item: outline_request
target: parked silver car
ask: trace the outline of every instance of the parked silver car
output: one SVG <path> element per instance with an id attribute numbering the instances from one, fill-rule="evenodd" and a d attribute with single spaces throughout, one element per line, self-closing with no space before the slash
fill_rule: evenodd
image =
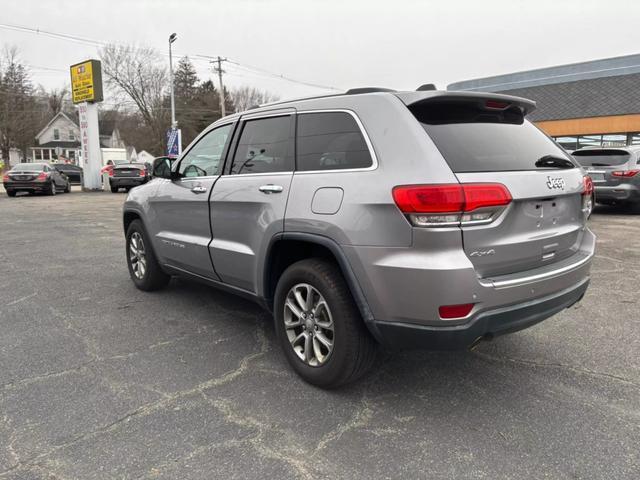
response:
<path id="1" fill-rule="evenodd" d="M 594 183 L 596 203 L 608 205 L 640 204 L 640 146 L 631 146 L 627 147 L 587 147 L 574 151 L 572 155 L 587 171 Z"/>
<path id="2" fill-rule="evenodd" d="M 523 117 L 536 106 L 532 101 L 504 95 L 429 91 L 401 92 L 361 89 L 344 94 L 272 104 L 222 118 L 204 131 L 170 168 L 156 169 L 154 180 L 131 191 L 124 205 L 127 261 L 133 283 L 143 291 L 165 287 L 171 275 L 187 276 L 255 300 L 273 312 L 277 337 L 290 364 L 307 382 L 333 388 L 358 378 L 371 366 L 378 344 L 393 348 L 468 348 L 481 340 L 528 327 L 580 301 L 587 288 L 596 238 L 585 225 L 591 210 L 592 182 L 563 150 Z"/>

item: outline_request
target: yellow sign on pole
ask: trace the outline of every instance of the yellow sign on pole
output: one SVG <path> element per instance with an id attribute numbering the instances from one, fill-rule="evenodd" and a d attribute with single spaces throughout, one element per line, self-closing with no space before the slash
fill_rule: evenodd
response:
<path id="1" fill-rule="evenodd" d="M 101 63 L 97 60 L 87 60 L 87 61 L 70 66 L 71 79 L 72 99 L 73 103 L 90 102 L 99 102 L 103 100 L 103 95 L 101 69 Z"/>

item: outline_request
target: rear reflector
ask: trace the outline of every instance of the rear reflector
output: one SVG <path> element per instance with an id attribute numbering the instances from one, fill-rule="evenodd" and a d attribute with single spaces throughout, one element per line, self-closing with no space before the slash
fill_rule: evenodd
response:
<path id="1" fill-rule="evenodd" d="M 487 223 L 492 221 L 496 215 L 500 211 L 512 201 L 511 194 L 504 185 L 496 183 L 480 183 L 476 184 L 452 184 L 396 186 L 393 190 L 393 197 L 396 204 L 403 213 L 408 215 L 413 224 L 417 226 L 451 226 L 461 223 Z"/>
<path id="2" fill-rule="evenodd" d="M 640 170 L 628 170 L 626 171 L 614 171 L 611 173 L 613 176 L 620 177 L 632 177 L 639 173 L 640 173 Z"/>
<path id="3" fill-rule="evenodd" d="M 473 308 L 474 304 L 470 303 L 471 304 L 465 304 L 442 306 L 439 307 L 439 314 L 442 319 L 446 319 L 463 318 L 469 314 Z"/>

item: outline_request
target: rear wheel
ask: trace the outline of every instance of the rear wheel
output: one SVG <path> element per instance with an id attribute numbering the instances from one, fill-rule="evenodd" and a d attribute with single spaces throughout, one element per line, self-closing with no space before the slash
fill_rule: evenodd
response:
<path id="1" fill-rule="evenodd" d="M 111 185 L 110 188 L 111 192 L 113 193 L 117 193 L 119 189 L 117 188 L 119 187 L 115 186 Z"/>
<path id="2" fill-rule="evenodd" d="M 69 182 L 68 182 L 64 190 L 64 193 L 70 193 L 71 190 L 71 186 Z"/>
<path id="3" fill-rule="evenodd" d="M 6 192 L 9 197 L 15 197 L 17 193 L 16 191 L 11 190 L 7 190 Z"/>
<path id="4" fill-rule="evenodd" d="M 150 243 L 140 220 L 135 220 L 128 226 L 126 237 L 126 255 L 129 272 L 132 279 L 137 288 L 146 291 L 152 291 L 160 289 L 166 286 L 171 278 L 161 268 Z"/>
<path id="5" fill-rule="evenodd" d="M 293 264 L 282 274 L 276 289 L 274 305 L 276 334 L 286 357 L 292 367 L 305 381 L 323 388 L 335 388 L 356 380 L 368 371 L 375 359 L 377 346 L 365 326 L 345 281 L 336 265 L 323 259 L 308 259 Z"/>
<path id="6" fill-rule="evenodd" d="M 57 191 L 56 192 L 56 187 L 54 182 L 51 182 L 50 186 L 47 192 L 48 195 L 56 195 Z"/>

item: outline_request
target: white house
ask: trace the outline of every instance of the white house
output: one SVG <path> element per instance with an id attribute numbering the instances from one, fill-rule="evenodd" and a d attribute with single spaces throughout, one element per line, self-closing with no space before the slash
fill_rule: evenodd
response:
<path id="1" fill-rule="evenodd" d="M 49 122 L 36 136 L 37 145 L 31 148 L 31 158 L 33 162 L 54 160 L 60 155 L 70 159 L 73 163 L 77 163 L 77 160 L 80 156 L 80 132 L 77 124 L 63 112 L 58 112 Z"/>
<path id="2" fill-rule="evenodd" d="M 60 155 L 78 165 L 81 155 L 80 130 L 76 122 L 62 112 L 58 112 L 36 136 L 37 146 L 31 147 L 31 155 L 29 160 L 34 162 L 56 160 Z M 125 145 L 114 122 L 100 122 L 99 128 L 100 132 L 100 144 L 103 155 L 110 158 L 116 149 L 118 155 L 123 154 Z"/>

